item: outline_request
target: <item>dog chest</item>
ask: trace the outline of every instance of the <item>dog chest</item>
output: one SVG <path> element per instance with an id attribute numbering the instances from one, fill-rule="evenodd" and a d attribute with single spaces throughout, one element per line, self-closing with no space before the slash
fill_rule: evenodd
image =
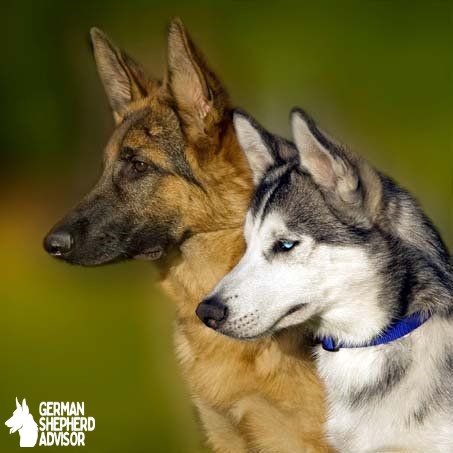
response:
<path id="1" fill-rule="evenodd" d="M 329 408 L 327 431 L 335 447 L 342 451 L 385 451 L 391 448 L 415 451 L 453 451 L 453 402 L 448 398 L 453 370 L 448 371 L 444 368 L 448 362 L 446 353 L 452 346 L 449 324 L 433 320 L 399 342 L 375 347 L 342 349 L 336 352 L 325 351 L 319 347 L 317 354 L 318 370 L 326 385 Z"/>

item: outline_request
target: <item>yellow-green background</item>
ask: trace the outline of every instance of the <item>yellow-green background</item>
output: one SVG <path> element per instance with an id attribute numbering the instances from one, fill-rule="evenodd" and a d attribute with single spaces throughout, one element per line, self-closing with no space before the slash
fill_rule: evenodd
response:
<path id="1" fill-rule="evenodd" d="M 39 401 L 85 401 L 87 414 L 96 416 L 97 430 L 87 434 L 87 452 L 198 452 L 201 438 L 172 350 L 173 305 L 157 288 L 151 264 L 131 263 L 102 268 L 84 269 L 57 262 L 44 254 L 40 244 L 47 229 L 92 185 L 100 171 L 101 150 L 113 128 L 111 117 L 96 73 L 88 43 L 88 29 L 93 25 L 100 27 L 158 77 L 163 73 L 165 54 L 165 28 L 170 16 L 181 15 L 194 39 L 227 86 L 236 104 L 250 111 L 271 130 L 288 135 L 288 109 L 298 104 L 313 114 L 323 128 L 364 155 L 415 193 L 449 244 L 453 245 L 453 2 L 443 1 L 297 1 L 293 2 L 195 1 L 15 1 L 1 6 L 0 127 L 0 267 L 0 452 L 18 450 L 18 433 L 10 436 L 3 422 L 13 413 L 15 396 L 26 397 L 37 420 Z"/>

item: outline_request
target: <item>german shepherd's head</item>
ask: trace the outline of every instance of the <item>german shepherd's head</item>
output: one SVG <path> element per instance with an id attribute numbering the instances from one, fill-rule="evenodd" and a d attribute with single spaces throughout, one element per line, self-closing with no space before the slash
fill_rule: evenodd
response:
<path id="1" fill-rule="evenodd" d="M 240 226 L 245 215 L 251 184 L 248 167 L 237 143 L 232 125 L 232 115 L 227 94 L 214 73 L 208 69 L 180 21 L 176 19 L 170 24 L 168 38 L 168 70 L 163 82 L 153 80 L 125 53 L 113 45 L 101 30 L 91 29 L 91 36 L 97 68 L 113 112 L 116 128 L 104 151 L 104 169 L 99 181 L 89 194 L 51 230 L 44 240 L 44 247 L 49 254 L 74 264 L 87 265 L 99 265 L 138 257 L 155 260 L 175 249 L 187 238 L 197 233 Z"/>

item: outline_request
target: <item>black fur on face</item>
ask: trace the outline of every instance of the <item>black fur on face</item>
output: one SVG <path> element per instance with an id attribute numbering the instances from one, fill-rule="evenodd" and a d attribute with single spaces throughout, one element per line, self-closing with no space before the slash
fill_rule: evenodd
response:
<path id="1" fill-rule="evenodd" d="M 141 220 L 136 218 L 133 212 L 128 212 L 116 198 L 103 195 L 97 195 L 84 201 L 72 212 L 53 228 L 52 232 L 65 230 L 72 236 L 72 246 L 71 250 L 57 257 L 73 264 L 91 266 L 111 263 L 139 257 L 152 260 L 157 259 L 173 244 L 177 241 L 172 230 L 176 222 L 166 221 L 150 218 Z"/>
<path id="2" fill-rule="evenodd" d="M 181 240 L 187 232 L 182 224 L 181 214 L 177 204 L 178 194 L 169 193 L 168 188 L 172 181 L 179 180 L 191 187 L 201 190 L 191 172 L 184 154 L 184 143 L 177 119 L 170 109 L 166 109 L 164 122 L 161 115 L 146 110 L 133 115 L 118 127 L 105 153 L 104 171 L 96 187 L 80 202 L 78 206 L 54 227 L 45 239 L 45 248 L 53 255 L 70 263 L 90 266 L 110 263 L 133 258 L 158 259 Z M 52 250 L 52 241 L 64 234 L 70 243 L 70 249 Z M 174 184 L 175 189 L 181 185 Z"/>

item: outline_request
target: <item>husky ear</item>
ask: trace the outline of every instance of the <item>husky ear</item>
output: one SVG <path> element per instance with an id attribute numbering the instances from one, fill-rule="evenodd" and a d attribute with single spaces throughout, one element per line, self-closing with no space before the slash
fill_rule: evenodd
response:
<path id="1" fill-rule="evenodd" d="M 29 409 L 26 403 L 26 399 L 24 397 L 22 404 L 22 410 L 24 414 L 24 415 L 28 415 L 29 413 Z"/>
<path id="2" fill-rule="evenodd" d="M 145 97 L 149 95 L 156 85 L 145 74 L 142 68 L 136 63 L 124 52 L 112 44 L 106 35 L 100 30 L 96 28 L 92 28 L 90 32 L 94 55 L 98 72 L 108 98 L 111 107 L 113 111 L 114 118 L 117 124 L 122 120 L 126 108 L 132 102 Z"/>
<path id="3" fill-rule="evenodd" d="M 193 44 L 180 19 L 176 18 L 170 23 L 168 35 L 168 83 L 170 91 L 173 95 L 184 126 L 189 137 L 194 141 L 212 139 L 215 134 L 215 128 L 222 120 L 228 105 L 228 97 L 220 82 L 211 70 L 206 65 L 200 53 Z"/>
<path id="4" fill-rule="evenodd" d="M 373 167 L 357 156 L 333 143 L 328 137 L 319 130 L 312 119 L 301 109 L 294 109 L 291 115 L 293 135 L 299 155 L 300 164 L 312 177 L 324 193 L 326 200 L 330 205 L 345 221 L 360 227 L 369 228 L 379 215 L 382 210 L 382 183 L 379 173 L 375 171 Z"/>
<path id="5" fill-rule="evenodd" d="M 300 163 L 302 167 L 310 173 L 313 179 L 323 190 L 336 194 L 343 202 L 352 203 L 358 203 L 361 199 L 361 193 L 359 183 L 359 177 L 355 164 L 350 161 L 343 150 L 329 140 L 317 127 L 312 119 L 302 109 L 293 109 L 291 117 L 293 137 L 299 153 Z"/>
<path id="6" fill-rule="evenodd" d="M 16 398 L 16 407 L 17 409 L 21 409 L 21 406 L 18 400 L 17 395 Z"/>
<path id="7" fill-rule="evenodd" d="M 253 119 L 243 112 L 236 110 L 233 116 L 233 122 L 238 140 L 245 154 L 252 172 L 255 185 L 259 183 L 269 168 L 275 164 L 275 160 L 271 142 L 271 136 Z"/>

